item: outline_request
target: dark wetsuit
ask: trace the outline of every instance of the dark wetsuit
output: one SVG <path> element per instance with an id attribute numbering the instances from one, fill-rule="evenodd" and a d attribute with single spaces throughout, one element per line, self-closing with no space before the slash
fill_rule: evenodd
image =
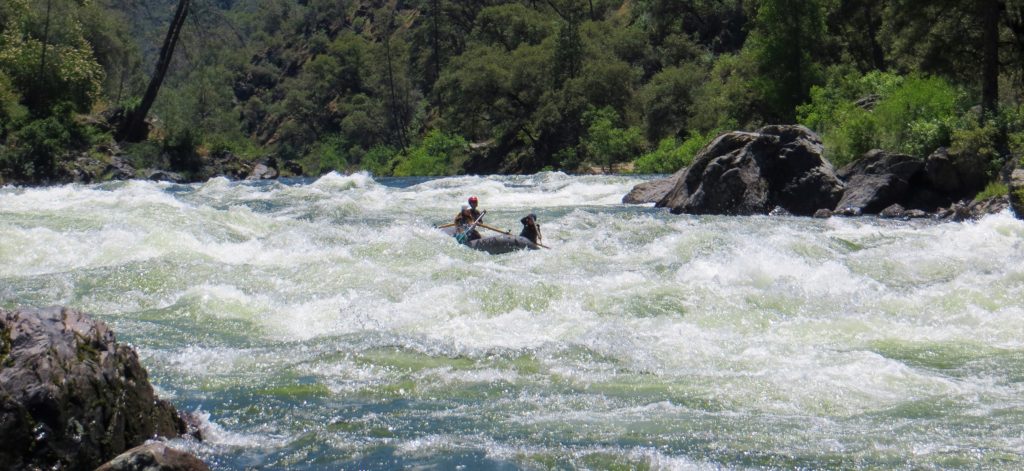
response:
<path id="1" fill-rule="evenodd" d="M 521 222 L 524 226 L 520 234 L 521 237 L 525 237 L 535 244 L 538 242 L 538 237 L 540 233 L 540 228 L 539 224 L 534 223 L 533 225 L 528 224 L 529 218 L 524 217 Z"/>

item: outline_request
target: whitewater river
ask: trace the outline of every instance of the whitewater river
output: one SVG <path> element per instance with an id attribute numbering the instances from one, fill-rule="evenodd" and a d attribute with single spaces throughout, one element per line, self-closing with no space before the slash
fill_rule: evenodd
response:
<path id="1" fill-rule="evenodd" d="M 642 177 L 545 175 L 376 181 L 365 174 L 325 176 L 315 181 L 239 183 L 218 179 L 199 185 L 134 182 L 0 191 L 0 306 L 66 305 L 81 308 L 112 325 L 120 340 L 135 346 L 161 396 L 204 417 L 207 442 L 173 441 L 219 469 L 717 469 L 1019 469 L 1024 466 L 1024 224 L 1007 213 L 964 224 L 846 219 L 675 216 L 648 206 L 622 206 L 619 199 Z M 451 219 L 468 196 L 479 195 L 488 224 L 520 230 L 519 217 L 535 211 L 550 249 L 493 256 L 460 246 L 431 226 Z"/>

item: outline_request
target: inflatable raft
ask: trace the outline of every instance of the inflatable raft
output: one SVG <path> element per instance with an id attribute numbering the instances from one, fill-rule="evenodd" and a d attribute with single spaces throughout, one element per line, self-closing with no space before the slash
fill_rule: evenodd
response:
<path id="1" fill-rule="evenodd" d="M 466 245 L 471 248 L 497 255 L 525 249 L 538 251 L 539 247 L 527 238 L 519 236 L 507 234 L 497 234 L 499 235 L 486 236 L 476 240 L 469 241 Z M 450 236 L 454 236 L 457 230 L 454 226 L 440 229 Z"/>

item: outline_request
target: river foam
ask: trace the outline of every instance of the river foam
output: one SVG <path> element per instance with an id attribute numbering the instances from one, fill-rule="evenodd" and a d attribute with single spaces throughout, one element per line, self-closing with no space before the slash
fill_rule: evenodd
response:
<path id="1" fill-rule="evenodd" d="M 377 180 L 366 174 L 329 174 L 314 181 L 241 183 L 217 179 L 198 185 L 134 182 L 0 191 L 0 297 L 6 305 L 69 305 L 80 307 L 113 324 L 119 338 L 137 346 L 157 385 L 183 407 L 208 413 L 212 439 L 196 450 L 218 469 L 271 468 L 526 467 L 702 469 L 713 468 L 1015 468 L 1024 456 L 1024 223 L 1005 213 L 966 223 L 903 222 L 833 218 L 675 216 L 648 206 L 622 206 L 618 201 L 641 177 L 542 175 Z M 535 211 L 550 249 L 493 256 L 465 249 L 431 226 L 449 221 L 468 195 L 479 195 L 489 224 L 518 231 L 521 216 Z"/>

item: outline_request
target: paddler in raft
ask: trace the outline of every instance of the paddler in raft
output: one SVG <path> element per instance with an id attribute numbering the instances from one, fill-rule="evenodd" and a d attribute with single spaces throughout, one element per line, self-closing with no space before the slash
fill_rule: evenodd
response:
<path id="1" fill-rule="evenodd" d="M 528 239 L 536 245 L 541 245 L 542 236 L 540 230 L 540 225 L 536 223 L 536 216 L 533 212 L 520 220 L 523 226 L 520 236 Z"/>
<path id="2" fill-rule="evenodd" d="M 483 214 L 474 217 L 473 210 L 470 205 L 462 205 L 461 210 L 455 218 L 454 223 L 458 230 L 455 236 L 461 243 L 467 243 L 470 241 L 480 239 L 481 236 L 475 228 Z"/>

